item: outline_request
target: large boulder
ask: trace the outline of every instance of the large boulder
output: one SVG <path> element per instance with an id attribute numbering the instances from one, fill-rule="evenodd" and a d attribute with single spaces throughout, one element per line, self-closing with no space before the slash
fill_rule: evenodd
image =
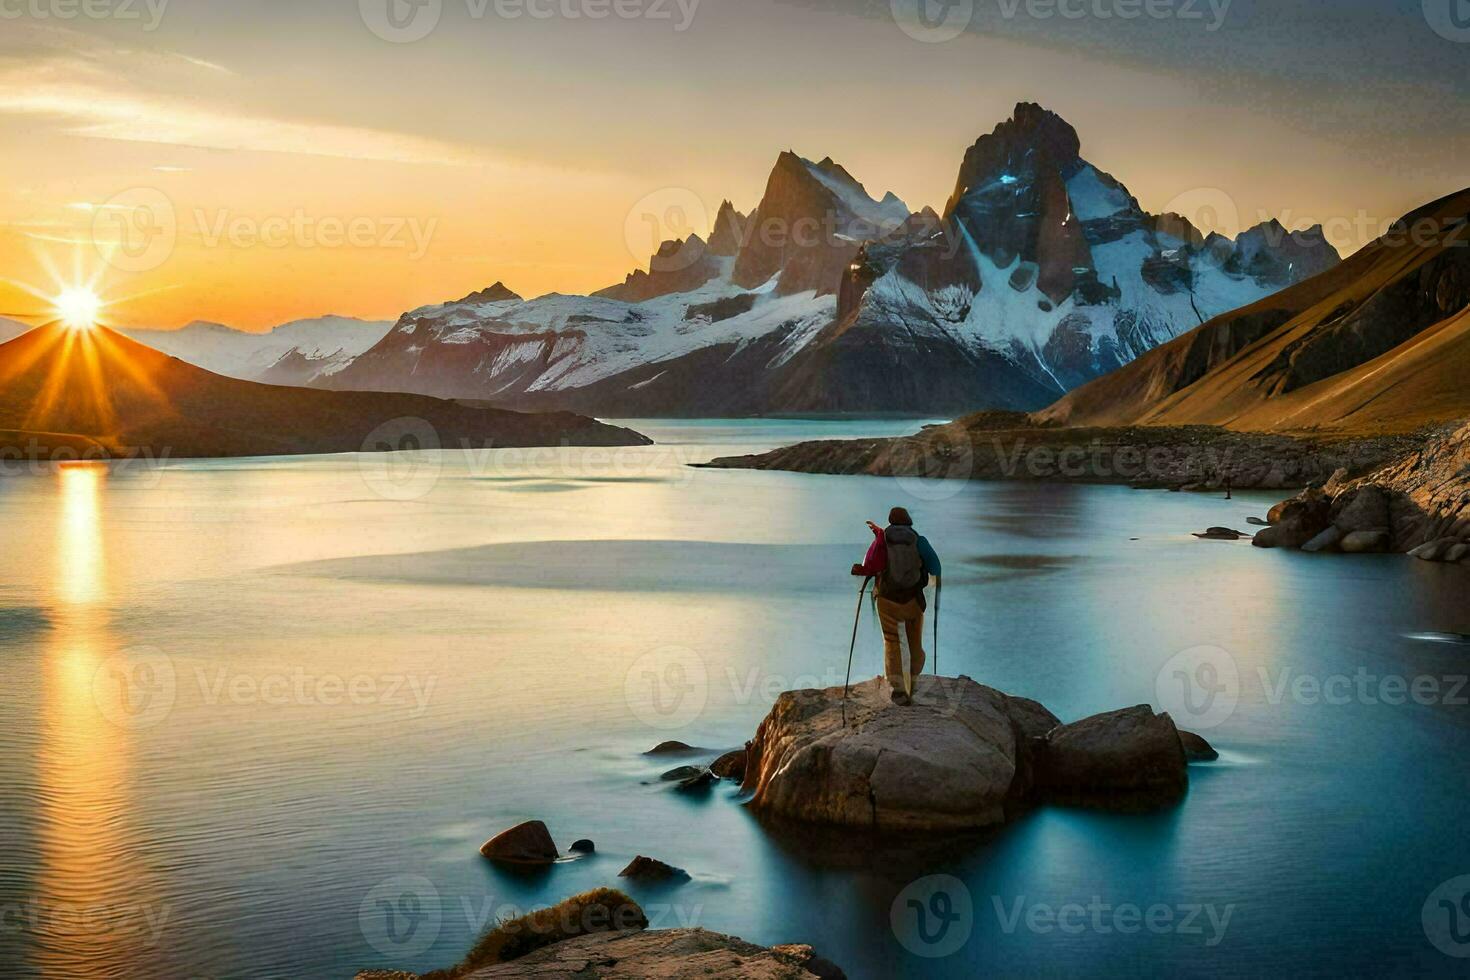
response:
<path id="1" fill-rule="evenodd" d="M 1329 527 L 1303 545 L 1301 550 L 1311 553 L 1329 552 L 1336 549 L 1341 542 L 1345 535 L 1341 529 L 1334 525 Z"/>
<path id="2" fill-rule="evenodd" d="M 1345 492 L 1333 501 L 1334 516 L 1331 523 L 1346 536 L 1356 532 L 1388 528 L 1390 524 L 1390 499 L 1388 493 L 1378 486 L 1371 484 L 1366 484 Z"/>
<path id="3" fill-rule="evenodd" d="M 1252 541 L 1255 546 L 1265 548 L 1300 548 L 1321 534 L 1332 522 L 1332 501 L 1319 489 L 1313 488 L 1272 508 L 1268 516 L 1271 526 L 1256 534 Z"/>
<path id="4" fill-rule="evenodd" d="M 1087 801 L 1094 797 L 1117 799 L 1132 795 L 1154 799 L 1178 798 L 1187 788 L 1187 760 L 1179 731 L 1168 714 L 1156 714 L 1148 705 L 1142 705 L 1101 714 L 1054 730 L 1047 736 L 1038 775 L 1043 793 L 1058 799 Z"/>
<path id="5" fill-rule="evenodd" d="M 750 745 L 744 789 L 753 793 L 751 805 L 756 810 L 802 821 L 886 830 L 962 830 L 998 825 L 1007 820 L 1007 807 L 1019 796 L 1018 772 L 1024 765 L 1022 722 L 1033 730 L 1044 724 L 1030 703 L 1014 705 L 1008 695 L 964 677 L 956 679 L 925 675 L 916 680 L 913 705 L 893 705 L 887 681 L 878 678 L 852 686 L 843 723 L 843 687 L 782 693 Z"/>
<path id="6" fill-rule="evenodd" d="M 852 687 L 844 726 L 841 688 L 783 693 L 750 744 L 745 787 L 756 810 L 795 820 L 887 831 L 920 830 L 955 831 L 997 826 L 1041 796 L 1109 806 L 1111 795 L 1122 808 L 1136 807 L 1144 793 L 1161 801 L 1179 797 L 1188 779 L 1179 735 L 1168 715 L 1156 716 L 1144 706 L 1065 726 L 1040 703 L 1006 694 L 967 678 L 919 677 L 912 706 L 893 705 L 887 681 L 878 678 Z"/>
<path id="7" fill-rule="evenodd" d="M 1386 528 L 1355 531 L 1344 536 L 1339 544 L 1342 552 L 1351 554 L 1380 553 L 1386 551 L 1392 546 L 1393 540 L 1391 532 Z"/>
<path id="8" fill-rule="evenodd" d="M 536 865 L 554 863 L 560 855 L 546 825 L 542 821 L 536 820 L 523 823 L 500 833 L 481 846 L 480 853 L 486 858 L 503 863 Z"/>

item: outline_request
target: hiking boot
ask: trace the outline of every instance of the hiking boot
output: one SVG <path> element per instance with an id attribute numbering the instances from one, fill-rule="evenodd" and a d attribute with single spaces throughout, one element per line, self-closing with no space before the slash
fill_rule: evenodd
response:
<path id="1" fill-rule="evenodd" d="M 891 700 L 893 704 L 900 706 L 909 706 L 912 702 L 910 697 L 902 690 L 893 690 L 891 693 Z"/>

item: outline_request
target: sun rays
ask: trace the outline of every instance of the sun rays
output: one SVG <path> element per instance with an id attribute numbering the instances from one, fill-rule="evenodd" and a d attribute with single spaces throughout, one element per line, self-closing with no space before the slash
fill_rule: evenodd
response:
<path id="1" fill-rule="evenodd" d="M 117 397 L 155 403 L 151 408 L 169 411 L 170 401 L 152 377 L 147 366 L 130 350 L 132 343 L 108 329 L 109 310 L 129 298 L 110 298 L 105 280 L 109 268 L 104 264 L 88 268 L 81 248 L 73 253 L 70 270 L 63 271 L 49 254 L 36 255 L 50 282 L 45 285 L 3 280 L 35 303 L 33 309 L 13 315 L 32 321 L 36 329 L 0 349 L 0 383 L 19 382 L 30 389 L 29 406 L 25 412 L 24 429 L 51 430 L 60 422 L 69 430 L 107 437 L 118 435 Z"/>

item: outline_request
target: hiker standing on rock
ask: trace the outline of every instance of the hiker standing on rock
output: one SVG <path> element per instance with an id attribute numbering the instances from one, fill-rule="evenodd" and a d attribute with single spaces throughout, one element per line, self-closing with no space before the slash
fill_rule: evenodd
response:
<path id="1" fill-rule="evenodd" d="M 911 704 L 915 678 L 922 674 L 926 659 L 922 643 L 924 618 L 927 607 L 924 591 L 931 577 L 937 581 L 942 573 L 939 558 L 927 539 L 915 532 L 911 516 L 905 508 L 895 506 L 889 513 L 889 525 L 885 530 L 869 520 L 868 526 L 876 536 L 863 563 L 852 566 L 851 575 L 875 579 L 876 604 L 884 640 L 886 675 L 892 689 L 891 698 L 897 705 Z M 905 647 L 908 653 L 908 673 L 905 672 Z"/>

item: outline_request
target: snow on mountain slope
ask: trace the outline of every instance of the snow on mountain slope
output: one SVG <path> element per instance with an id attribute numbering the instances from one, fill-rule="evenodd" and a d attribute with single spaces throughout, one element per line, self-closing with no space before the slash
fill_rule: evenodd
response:
<path id="1" fill-rule="evenodd" d="M 836 298 L 808 292 L 786 296 L 775 295 L 775 278 L 757 290 L 742 290 L 729 281 L 730 259 L 724 258 L 722 275 L 694 290 L 632 303 L 608 298 L 552 294 L 530 300 L 443 304 L 410 311 L 373 349 L 356 358 L 349 367 L 318 380 L 324 386 L 370 389 L 382 385 L 426 394 L 519 402 L 536 395 L 586 387 L 616 376 L 711 347 L 744 345 L 786 328 L 797 346 L 834 317 Z M 773 353 L 774 361 L 790 350 Z"/>
<path id="2" fill-rule="evenodd" d="M 561 408 L 606 415 L 681 415 L 832 411 L 955 415 L 983 408 L 1034 410 L 1216 316 L 1259 299 L 1338 262 L 1319 229 L 1293 235 L 1271 221 L 1231 239 L 1204 236 L 1181 217 L 1149 215 L 1121 182 L 1082 159 L 1080 137 L 1066 121 L 1038 106 L 1022 103 L 1012 116 L 968 149 L 943 216 L 928 208 L 913 215 L 892 193 L 875 201 L 851 174 L 829 158 L 816 164 L 790 151 L 780 154 L 759 203 L 747 219 L 726 201 L 708 244 L 695 237 L 663 244 L 645 272 L 592 296 L 551 295 L 525 301 L 499 286 L 463 300 L 408 312 L 376 346 L 315 383 L 493 400 L 514 408 Z"/>
<path id="3" fill-rule="evenodd" d="M 321 375 L 339 370 L 382 338 L 393 325 L 385 321 L 364 321 L 348 317 L 328 316 L 289 322 L 264 333 L 251 333 L 215 323 L 196 322 L 176 331 L 136 329 L 121 332 L 148 346 L 212 372 L 234 378 L 284 384 L 306 384 Z"/>

